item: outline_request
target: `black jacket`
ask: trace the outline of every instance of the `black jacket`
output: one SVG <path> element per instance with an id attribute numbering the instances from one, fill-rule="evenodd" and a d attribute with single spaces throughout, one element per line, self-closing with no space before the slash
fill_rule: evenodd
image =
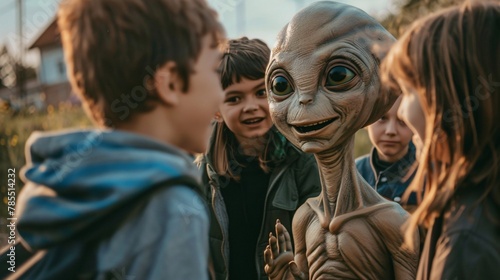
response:
<path id="1" fill-rule="evenodd" d="M 417 275 L 418 280 L 443 279 L 457 280 L 486 279 L 499 279 L 500 275 L 500 207 L 494 204 L 490 196 L 480 205 L 475 206 L 475 202 L 479 199 L 482 193 L 478 187 L 454 196 L 450 203 L 435 221 L 432 228 L 428 232 Z"/>
<path id="2" fill-rule="evenodd" d="M 264 215 L 255 253 L 255 265 L 259 272 L 260 279 L 268 279 L 264 271 L 264 259 L 263 255 L 265 248 L 268 244 L 269 232 L 275 232 L 275 225 L 277 218 L 292 233 L 292 219 L 295 212 L 308 198 L 318 196 L 321 191 L 321 186 L 316 162 L 313 154 L 306 154 L 300 151 L 287 141 L 287 155 L 286 160 L 272 170 L 264 206 Z M 215 171 L 211 163 L 206 161 L 209 157 L 205 157 L 201 165 L 203 174 L 202 179 L 206 188 L 207 198 L 211 214 L 210 237 L 210 253 L 216 280 L 228 280 L 229 255 L 228 234 L 228 219 L 224 201 L 219 187 L 227 179 L 219 176 Z"/>

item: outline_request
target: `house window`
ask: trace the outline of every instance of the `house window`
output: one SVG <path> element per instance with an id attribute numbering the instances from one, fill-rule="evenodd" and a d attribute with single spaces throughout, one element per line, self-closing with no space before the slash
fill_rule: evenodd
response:
<path id="1" fill-rule="evenodd" d="M 59 74 L 61 75 L 65 75 L 66 73 L 65 65 L 63 61 L 59 61 L 57 64 Z"/>

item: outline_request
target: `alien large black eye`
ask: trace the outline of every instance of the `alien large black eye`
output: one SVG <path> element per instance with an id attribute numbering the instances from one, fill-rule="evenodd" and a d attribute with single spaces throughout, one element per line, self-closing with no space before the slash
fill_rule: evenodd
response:
<path id="1" fill-rule="evenodd" d="M 326 86 L 336 86 L 344 84 L 350 81 L 354 78 L 356 74 L 354 72 L 347 68 L 343 66 L 336 66 L 332 68 L 331 68 L 328 74 L 326 81 Z"/>
<path id="2" fill-rule="evenodd" d="M 281 76 L 276 76 L 272 81 L 271 89 L 274 94 L 282 96 L 286 95 L 294 91 L 290 83 L 285 77 Z"/>

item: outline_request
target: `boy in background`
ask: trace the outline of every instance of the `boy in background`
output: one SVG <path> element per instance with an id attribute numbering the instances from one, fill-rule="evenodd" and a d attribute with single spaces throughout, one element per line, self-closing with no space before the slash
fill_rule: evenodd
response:
<path id="1" fill-rule="evenodd" d="M 416 154 L 416 149 L 414 145 L 411 141 L 413 134 L 409 127 L 402 120 L 398 118 L 397 113 L 401 101 L 401 97 L 399 97 L 389 111 L 373 124 L 367 127 L 369 137 L 374 147 L 370 153 L 356 159 L 356 166 L 359 172 L 368 183 L 375 188 L 378 193 L 389 200 L 399 203 L 408 211 L 412 212 L 417 205 L 417 201 L 415 193 L 411 194 L 406 202 L 403 198 L 403 195 L 415 175 L 417 167 Z"/>
<path id="2" fill-rule="evenodd" d="M 33 133 L 27 144 L 27 164 L 21 172 L 26 184 L 20 196 L 18 229 L 24 243 L 36 252 L 37 262 L 18 271 L 25 279 L 86 279 L 131 278 L 140 279 L 206 279 L 208 275 L 208 213 L 200 195 L 199 173 L 188 153 L 200 153 L 206 150 L 211 129 L 211 119 L 218 109 L 223 97 L 217 70 L 221 54 L 217 47 L 225 33 L 214 13 L 203 0 L 145 0 L 68 0 L 61 3 L 58 20 L 70 80 L 74 91 L 81 97 L 84 107 L 100 129 L 83 131 L 79 130 L 50 133 Z"/>

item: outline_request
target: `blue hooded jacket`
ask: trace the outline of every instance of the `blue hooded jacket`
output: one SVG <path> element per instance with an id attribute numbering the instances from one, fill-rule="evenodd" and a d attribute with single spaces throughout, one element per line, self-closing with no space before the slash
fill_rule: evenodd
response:
<path id="1" fill-rule="evenodd" d="M 136 134 L 109 130 L 89 130 L 52 133 L 34 133 L 29 139 L 26 148 L 27 164 L 20 173 L 26 185 L 20 194 L 17 207 L 19 212 L 18 230 L 24 242 L 34 249 L 47 252 L 41 260 L 22 276 L 27 279 L 105 279 L 112 277 L 143 279 L 207 279 L 208 239 L 208 219 L 207 210 L 199 193 L 200 175 L 190 156 L 176 148 Z"/>

